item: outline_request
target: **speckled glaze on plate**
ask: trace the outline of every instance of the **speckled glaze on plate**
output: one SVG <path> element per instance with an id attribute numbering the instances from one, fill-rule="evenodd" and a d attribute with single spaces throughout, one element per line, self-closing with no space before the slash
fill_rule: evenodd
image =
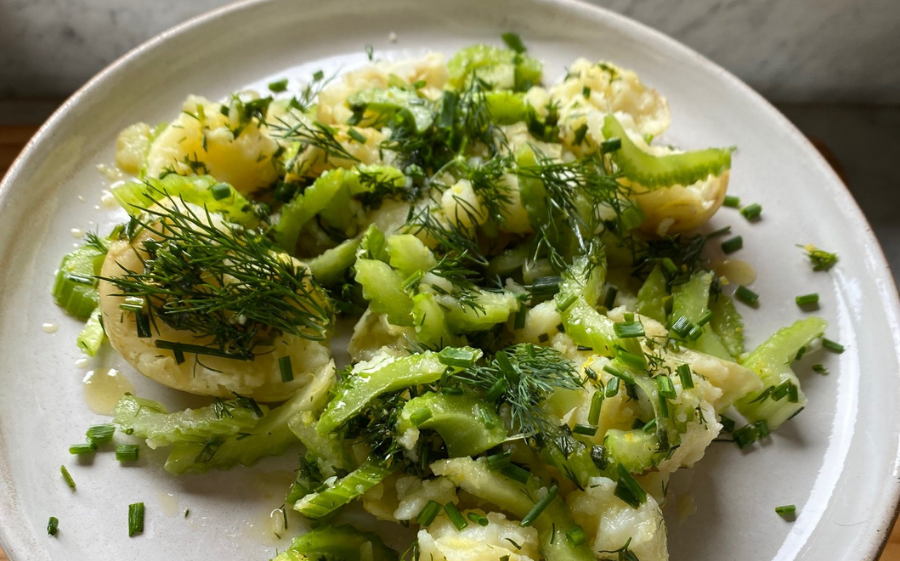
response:
<path id="1" fill-rule="evenodd" d="M 273 537 L 269 513 L 280 505 L 295 462 L 291 454 L 246 468 L 200 476 L 169 477 L 160 467 L 165 456 L 145 450 L 138 467 L 123 467 L 107 452 L 82 465 L 67 453 L 68 445 L 82 440 L 84 428 L 105 418 L 91 412 L 83 397 L 82 379 L 88 369 L 118 365 L 140 394 L 163 400 L 174 408 L 194 401 L 153 385 L 107 353 L 78 368 L 74 341 L 80 325 L 56 308 L 48 292 L 59 258 L 74 245 L 71 228 L 104 230 L 122 217 L 99 203 L 106 181 L 95 166 L 113 161 L 116 132 L 135 121 L 157 122 L 174 116 L 188 92 L 219 98 L 236 89 L 264 84 L 272 77 L 304 77 L 316 69 L 335 70 L 364 64 L 363 45 L 372 44 L 378 57 L 397 59 L 436 50 L 448 53 L 476 41 L 497 41 L 501 31 L 517 31 L 546 66 L 547 81 L 557 79 L 574 58 L 607 59 L 636 70 L 645 82 L 666 94 L 674 120 L 663 141 L 687 147 L 737 145 L 730 191 L 764 207 L 763 221 L 751 225 L 729 208 L 714 217 L 714 226 L 729 225 L 746 240 L 740 257 L 755 264 L 759 276 L 752 288 L 762 295 L 759 310 L 744 309 L 750 346 L 804 314 L 792 302 L 795 295 L 817 291 L 822 297 L 820 314 L 830 322 L 828 336 L 847 345 L 845 354 L 816 357 L 830 366 L 830 376 L 811 375 L 808 360 L 798 365 L 811 405 L 766 443 L 741 452 L 731 445 L 714 444 L 696 468 L 674 475 L 667 514 L 671 559 L 751 561 L 767 560 L 852 561 L 875 559 L 888 533 L 898 499 L 898 444 L 900 440 L 900 319 L 896 289 L 874 236 L 848 192 L 818 153 L 787 120 L 736 78 L 669 38 L 610 12 L 571 1 L 531 0 L 385 0 L 380 2 L 273 0 L 237 4 L 192 21 L 155 38 L 112 65 L 71 98 L 36 135 L 0 186 L 0 541 L 13 560 L 79 560 L 268 559 L 303 527 L 294 517 L 280 540 Z M 829 273 L 812 273 L 796 243 L 813 243 L 841 254 L 840 264 Z M 140 501 L 147 505 L 144 535 L 127 538 L 127 504 Z M 797 504 L 800 516 L 788 523 L 774 513 L 775 505 Z M 79 487 L 73 493 L 60 478 L 59 466 L 66 463 Z M 51 539 L 44 532 L 49 515 L 60 518 L 60 533 Z M 692 502 L 697 506 L 692 517 L 674 506 Z M 44 333 L 42 323 L 59 324 L 55 334 Z"/>

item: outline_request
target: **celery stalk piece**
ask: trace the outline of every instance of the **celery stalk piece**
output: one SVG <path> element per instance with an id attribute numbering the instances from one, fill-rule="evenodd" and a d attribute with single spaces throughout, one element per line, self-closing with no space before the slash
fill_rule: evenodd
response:
<path id="1" fill-rule="evenodd" d="M 447 322 L 445 310 L 435 299 L 434 295 L 430 293 L 420 293 L 413 297 L 412 316 L 418 342 L 429 348 L 442 348 L 448 346 L 459 346 L 465 344 L 465 339 L 452 332 Z"/>
<path id="2" fill-rule="evenodd" d="M 488 469 L 485 459 L 456 458 L 435 462 L 431 466 L 434 473 L 448 478 L 460 488 L 477 497 L 493 504 L 521 519 L 525 518 L 535 505 L 531 497 L 538 500 L 537 491 L 541 488 L 536 479 L 532 478 L 524 485 Z M 587 544 L 574 545 L 571 541 L 564 538 L 565 533 L 578 526 L 573 520 L 566 505 L 561 498 L 555 497 L 533 523 L 539 535 L 541 553 L 545 561 L 594 561 L 595 557 Z"/>
<path id="3" fill-rule="evenodd" d="M 258 215 L 253 212 L 254 205 L 231 185 L 219 182 L 211 175 L 193 176 L 184 176 L 176 174 L 170 174 L 161 179 L 149 178 L 142 182 L 130 182 L 112 188 L 111 192 L 118 203 L 130 214 L 135 215 L 159 201 L 168 197 L 206 208 L 210 212 L 224 214 L 229 221 L 244 225 L 255 225 L 258 221 Z"/>
<path id="4" fill-rule="evenodd" d="M 355 268 L 356 272 L 355 279 L 362 287 L 364 298 L 370 302 L 370 308 L 373 312 L 386 314 L 389 322 L 394 325 L 409 326 L 413 325 L 412 318 L 413 299 L 403 290 L 403 280 L 399 274 L 386 263 L 377 260 L 359 258 L 356 262 Z"/>
<path id="5" fill-rule="evenodd" d="M 495 90 L 486 92 L 484 98 L 491 120 L 501 125 L 509 125 L 518 122 L 525 121 L 528 117 L 529 106 L 522 93 L 515 92 L 508 90 Z"/>
<path id="6" fill-rule="evenodd" d="M 487 330 L 499 323 L 505 322 L 519 307 L 519 301 L 514 294 L 508 291 L 494 292 L 477 289 L 473 301 L 474 305 L 464 305 L 458 301 L 448 305 L 444 301 L 439 302 L 446 305 L 446 316 L 448 324 L 454 332 L 467 333 Z"/>
<path id="7" fill-rule="evenodd" d="M 353 463 L 344 444 L 343 435 L 336 432 L 325 434 L 319 434 L 316 430 L 316 415 L 310 411 L 304 411 L 290 418 L 288 424 L 289 428 L 305 447 L 308 453 L 324 461 L 331 467 L 345 471 L 351 469 Z"/>
<path id="8" fill-rule="evenodd" d="M 673 303 L 671 317 L 673 321 L 683 317 L 695 325 L 707 311 L 710 297 L 710 289 L 713 278 L 713 273 L 706 271 L 695 271 L 687 282 L 673 289 Z M 730 360 L 732 356 L 719 337 L 711 328 L 707 326 L 696 339 L 685 341 L 688 347 L 713 356 Z"/>
<path id="9" fill-rule="evenodd" d="M 598 245 L 592 250 L 590 255 L 578 257 L 570 268 L 563 273 L 559 292 L 555 297 L 567 334 L 579 345 L 590 347 L 598 354 L 612 357 L 617 339 L 614 329 L 614 323 L 611 319 L 595 310 L 593 306 L 599 297 L 606 275 L 606 262 L 602 247 Z"/>
<path id="10" fill-rule="evenodd" d="M 625 467 L 629 472 L 640 474 L 653 467 L 665 458 L 665 452 L 661 452 L 656 434 L 647 433 L 641 429 L 635 429 L 626 431 L 618 429 L 609 429 L 604 439 L 604 445 L 609 456 L 617 463 Z"/>
<path id="11" fill-rule="evenodd" d="M 396 429 L 399 434 L 413 428 L 434 430 L 440 435 L 446 446 L 450 457 L 474 456 L 504 442 L 507 436 L 503 422 L 490 404 L 472 394 L 448 395 L 429 392 L 409 400 L 404 406 Z"/>
<path id="12" fill-rule="evenodd" d="M 447 367 L 439 360 L 438 354 L 429 351 L 401 358 L 382 356 L 366 363 L 358 363 L 352 370 L 322 414 L 316 427 L 318 433 L 324 435 L 336 429 L 363 410 L 371 400 L 382 394 L 415 385 L 431 383 L 440 379 Z"/>
<path id="13" fill-rule="evenodd" d="M 619 138 L 622 146 L 612 154 L 621 172 L 629 179 L 648 189 L 678 185 L 690 185 L 706 178 L 710 175 L 719 176 L 730 169 L 732 149 L 713 148 L 663 156 L 654 156 L 644 151 L 633 143 L 622 126 L 613 115 L 607 115 L 604 120 L 603 135 L 606 139 Z"/>
<path id="14" fill-rule="evenodd" d="M 105 335 L 102 324 L 100 307 L 98 305 L 91 314 L 77 339 L 77 345 L 84 353 L 91 357 L 96 355 L 105 339 Z"/>
<path id="15" fill-rule="evenodd" d="M 389 236 L 386 240 L 388 254 L 391 267 L 399 271 L 405 278 L 417 272 L 429 270 L 436 265 L 436 260 L 431 250 L 417 237 L 411 234 L 399 234 Z"/>
<path id="16" fill-rule="evenodd" d="M 790 326 L 779 330 L 749 354 L 742 362 L 744 366 L 751 369 L 758 374 L 764 385 L 764 389 L 746 396 L 737 402 L 736 407 L 750 422 L 765 420 L 772 431 L 803 409 L 808 401 L 800 388 L 799 380 L 790 367 L 801 347 L 807 346 L 824 333 L 827 323 L 821 318 L 812 316 L 799 320 Z"/>
<path id="17" fill-rule="evenodd" d="M 448 82 L 451 87 L 458 89 L 465 87 L 473 75 L 497 89 L 513 89 L 517 91 L 526 91 L 533 85 L 540 84 L 542 77 L 542 64 L 537 60 L 510 50 L 482 44 L 476 44 L 460 50 L 448 61 L 449 78 Z"/>
<path id="18" fill-rule="evenodd" d="M 88 319 L 99 304 L 98 281 L 94 276 L 99 275 L 106 253 L 106 249 L 101 247 L 102 241 L 96 238 L 96 243 L 88 243 L 65 255 L 56 274 L 52 293 L 56 302 L 60 306 L 68 313 L 80 319 Z"/>
<path id="19" fill-rule="evenodd" d="M 420 96 L 414 91 L 393 87 L 385 89 L 379 88 L 372 88 L 356 92 L 347 98 L 347 105 L 354 113 L 361 124 L 366 125 L 373 123 L 389 123 L 394 127 L 408 127 L 420 133 L 429 128 L 434 121 L 435 115 L 432 102 L 426 98 Z"/>
<path id="20" fill-rule="evenodd" d="M 339 168 L 325 171 L 316 181 L 302 193 L 298 193 L 291 201 L 283 206 L 281 210 L 281 216 L 274 228 L 274 236 L 277 243 L 285 250 L 293 254 L 302 228 L 306 223 L 323 210 L 341 189 L 349 189 L 346 184 L 353 171 Z"/>
<path id="21" fill-rule="evenodd" d="M 293 508 L 308 518 L 317 519 L 325 516 L 363 494 L 386 478 L 400 466 L 387 467 L 371 462 L 367 462 L 327 488 L 310 494 L 302 498 L 295 503 Z"/>
<path id="22" fill-rule="evenodd" d="M 666 319 L 666 302 L 671 299 L 667 287 L 667 281 L 661 268 L 658 264 L 653 269 L 639 290 L 637 296 L 637 301 L 635 305 L 635 311 L 642 315 L 653 319 L 661 323 L 665 323 Z"/>
<path id="23" fill-rule="evenodd" d="M 297 559 L 339 559 L 345 561 L 396 561 L 399 553 L 385 546 L 379 535 L 369 532 L 363 532 L 348 525 L 339 526 L 322 526 L 295 538 L 286 552 L 303 555 L 305 557 L 286 557 L 283 561 L 293 561 Z M 277 556 L 274 561 L 280 561 Z"/>
<path id="24" fill-rule="evenodd" d="M 230 436 L 212 438 L 203 443 L 177 443 L 173 448 L 165 464 L 165 469 L 171 473 L 178 474 L 188 472 L 203 473 L 211 469 L 228 469 L 237 464 L 250 465 L 264 457 L 282 454 L 298 440 L 289 427 L 289 420 L 303 411 L 318 411 L 326 399 L 333 380 L 333 370 L 329 368 L 311 381 L 289 400 L 265 414 L 255 425 Z"/>
<path id="25" fill-rule="evenodd" d="M 315 280 L 324 286 L 328 286 L 340 280 L 346 270 L 353 266 L 356 260 L 356 253 L 360 245 L 360 238 L 353 238 L 345 241 L 333 248 L 329 249 L 306 263 Z"/>
<path id="26" fill-rule="evenodd" d="M 742 317 L 730 297 L 720 293 L 713 300 L 710 307 L 712 314 L 710 325 L 712 331 L 718 335 L 722 343 L 733 358 L 738 359 L 744 352 L 744 327 Z"/>

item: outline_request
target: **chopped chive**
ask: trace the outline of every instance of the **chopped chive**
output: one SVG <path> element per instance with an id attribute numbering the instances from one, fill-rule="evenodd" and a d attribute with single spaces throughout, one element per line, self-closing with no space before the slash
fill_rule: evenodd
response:
<path id="1" fill-rule="evenodd" d="M 822 347 L 828 350 L 839 354 L 845 352 L 845 347 L 838 343 L 829 339 L 822 337 Z"/>
<path id="2" fill-rule="evenodd" d="M 324 72 L 321 70 L 316 70 L 312 75 L 313 81 L 317 81 L 315 82 L 321 81 L 324 77 Z"/>
<path id="3" fill-rule="evenodd" d="M 278 363 L 282 381 L 284 383 L 290 382 L 294 380 L 294 372 L 293 372 L 291 356 L 287 355 L 279 358 Z"/>
<path id="4" fill-rule="evenodd" d="M 705 326 L 712 318 L 713 314 L 711 310 L 707 310 L 696 322 L 696 326 L 701 327 Z"/>
<path id="5" fill-rule="evenodd" d="M 641 427 L 644 432 L 648 434 L 655 431 L 657 426 L 657 418 L 653 418 L 648 422 Z"/>
<path id="6" fill-rule="evenodd" d="M 69 488 L 75 490 L 76 486 L 74 480 L 67 469 L 64 465 L 60 466 L 60 471 L 65 481 Z"/>
<path id="7" fill-rule="evenodd" d="M 413 426 L 417 427 L 421 425 L 433 417 L 433 413 L 430 408 L 425 408 L 414 412 L 410 417 L 410 421 Z"/>
<path id="8" fill-rule="evenodd" d="M 634 384 L 635 382 L 633 376 L 629 373 L 624 372 L 619 370 L 615 368 L 610 365 L 605 365 L 603 370 L 616 378 L 621 380 L 628 384 Z"/>
<path id="9" fill-rule="evenodd" d="M 645 333 L 643 324 L 639 322 L 631 321 L 632 322 L 616 323 L 613 325 L 614 331 L 617 337 L 622 338 L 628 338 L 643 337 Z"/>
<path id="10" fill-rule="evenodd" d="M 412 85 L 414 89 L 419 90 L 423 88 L 427 85 L 427 81 L 423 79 L 420 79 L 413 83 Z"/>
<path id="11" fill-rule="evenodd" d="M 677 373 L 680 379 L 681 383 L 683 389 L 689 389 L 694 388 L 694 385 L 692 376 L 692 372 L 688 364 L 682 364 L 677 367 Z"/>
<path id="12" fill-rule="evenodd" d="M 640 369 L 644 369 L 646 366 L 646 360 L 643 354 L 638 355 L 630 352 L 618 346 L 616 353 L 616 356 L 620 361 L 633 368 Z M 633 379 L 628 375 L 628 379 L 624 379 L 622 380 L 632 385 L 634 383 Z"/>
<path id="13" fill-rule="evenodd" d="M 816 293 L 809 293 L 811 294 L 800 295 L 795 298 L 796 304 L 799 306 L 806 306 L 815 305 L 819 303 L 819 295 Z"/>
<path id="14" fill-rule="evenodd" d="M 609 284 L 604 300 L 604 306 L 609 310 L 613 308 L 615 303 L 616 298 L 618 293 L 617 287 Z"/>
<path id="15" fill-rule="evenodd" d="M 755 203 L 745 207 L 740 210 L 741 214 L 749 221 L 757 220 L 761 215 L 762 209 L 761 205 Z"/>
<path id="16" fill-rule="evenodd" d="M 759 434 L 758 428 L 754 425 L 749 424 L 733 431 L 732 434 L 735 442 L 740 449 L 743 449 L 757 441 Z"/>
<path id="17" fill-rule="evenodd" d="M 522 484 L 526 484 L 530 480 L 531 474 L 526 470 L 514 464 L 509 464 L 501 469 L 501 474 Z"/>
<path id="18" fill-rule="evenodd" d="M 367 138 L 354 128 L 350 127 L 347 132 L 349 137 L 357 142 L 361 144 L 365 144 L 367 142 Z"/>
<path id="19" fill-rule="evenodd" d="M 788 402 L 793 403 L 799 403 L 799 387 L 795 384 L 791 383 L 788 388 Z"/>
<path id="20" fill-rule="evenodd" d="M 268 84 L 268 89 L 275 93 L 280 93 L 286 91 L 289 79 L 285 78 L 280 80 L 274 81 Z"/>
<path id="21" fill-rule="evenodd" d="M 758 303 L 759 295 L 742 285 L 739 285 L 735 293 L 735 296 L 737 299 L 750 306 L 756 306 Z"/>
<path id="22" fill-rule="evenodd" d="M 465 391 L 460 388 L 456 387 L 443 387 L 440 392 L 444 395 L 463 395 Z"/>
<path id="23" fill-rule="evenodd" d="M 819 374 L 826 375 L 830 372 L 828 370 L 824 365 L 816 363 L 818 364 L 816 364 L 812 365 L 812 370 L 815 372 Z"/>
<path id="24" fill-rule="evenodd" d="M 729 254 L 733 253 L 743 248 L 743 241 L 742 236 L 736 236 L 722 242 L 721 247 L 724 253 Z"/>
<path id="25" fill-rule="evenodd" d="M 444 129 L 449 129 L 454 128 L 456 109 L 458 101 L 458 97 L 456 93 L 451 91 L 444 91 L 442 97 L 441 112 L 438 120 L 439 128 Z"/>
<path id="26" fill-rule="evenodd" d="M 559 285 L 561 281 L 561 277 L 556 275 L 535 278 L 532 283 L 531 288 L 532 295 L 542 297 L 549 297 L 555 295 L 559 290 Z"/>
<path id="27" fill-rule="evenodd" d="M 557 302 L 557 307 L 558 311 L 563 312 L 567 310 L 576 302 L 578 298 L 577 294 L 572 293 L 567 296 L 562 302 Z"/>
<path id="28" fill-rule="evenodd" d="M 602 471 L 606 469 L 608 465 L 608 459 L 605 448 L 601 445 L 595 445 L 591 447 L 590 453 L 590 457 L 595 466 Z"/>
<path id="29" fill-rule="evenodd" d="M 566 538 L 573 546 L 577 547 L 585 543 L 586 539 L 586 534 L 584 530 L 581 526 L 576 526 L 566 531 Z"/>
<path id="30" fill-rule="evenodd" d="M 768 437 L 771 433 L 766 420 L 765 419 L 761 419 L 755 423 L 757 429 L 758 435 L 760 439 Z"/>
<path id="31" fill-rule="evenodd" d="M 660 414 L 667 417 L 669 414 L 668 401 L 664 395 L 658 393 L 657 398 L 658 398 L 658 402 L 660 406 Z M 633 399 L 637 399 L 636 395 Z"/>
<path id="32" fill-rule="evenodd" d="M 673 323 L 671 327 L 671 331 L 676 333 L 679 337 L 683 338 L 687 338 L 693 326 L 687 318 L 683 316 L 679 316 Z"/>
<path id="33" fill-rule="evenodd" d="M 688 333 L 687 338 L 690 341 L 696 341 L 703 333 L 702 327 L 698 326 L 693 326 Z"/>
<path id="34" fill-rule="evenodd" d="M 223 183 L 219 183 L 210 187 L 210 192 L 213 197 L 216 201 L 222 200 L 228 197 L 232 194 L 232 188 L 230 185 Z"/>
<path id="35" fill-rule="evenodd" d="M 584 141 L 584 139 L 588 131 L 587 123 L 583 123 L 579 128 L 575 130 L 574 135 L 574 144 L 579 147 Z"/>
<path id="36" fill-rule="evenodd" d="M 115 452 L 117 460 L 121 462 L 128 461 L 134 461 L 138 460 L 139 454 L 139 445 L 132 445 L 126 444 L 124 445 L 118 445 Z"/>
<path id="37" fill-rule="evenodd" d="M 489 525 L 489 520 L 484 516 L 475 512 L 470 512 L 465 516 L 471 521 L 483 527 Z"/>
<path id="38" fill-rule="evenodd" d="M 48 521 L 47 527 L 47 531 L 48 535 L 54 536 L 58 533 L 58 529 L 59 521 L 57 517 L 51 516 Z"/>
<path id="39" fill-rule="evenodd" d="M 588 422 L 592 425 L 598 425 L 604 399 L 603 391 L 597 390 L 592 395 L 590 409 L 588 415 Z"/>
<path id="40" fill-rule="evenodd" d="M 364 48 L 368 61 L 372 61 L 374 56 L 374 49 L 372 45 L 370 44 L 366 44 Z"/>
<path id="41" fill-rule="evenodd" d="M 601 142 L 600 145 L 601 153 L 604 154 L 610 153 L 618 151 L 621 147 L 621 138 L 611 138 Z"/>
<path id="42" fill-rule="evenodd" d="M 487 465 L 489 470 L 494 471 L 499 470 L 511 464 L 511 451 L 505 451 L 500 453 L 494 454 L 487 457 Z"/>
<path id="43" fill-rule="evenodd" d="M 446 347 L 438 353 L 438 360 L 444 365 L 453 367 L 466 368 L 473 366 L 480 356 L 481 351 L 470 348 L 462 348 Z"/>
<path id="44" fill-rule="evenodd" d="M 442 509 L 442 505 L 434 500 L 429 500 L 417 517 L 416 521 L 420 526 L 427 527 L 431 524 Z"/>
<path id="45" fill-rule="evenodd" d="M 588 86 L 583 86 L 582 91 L 582 96 L 585 98 L 589 98 L 591 94 L 591 88 Z"/>
<path id="46" fill-rule="evenodd" d="M 634 478 L 632 474 L 620 462 L 617 466 L 618 481 L 614 492 L 615 496 L 619 498 L 634 508 L 638 508 L 642 504 L 646 502 L 647 497 L 646 493 Z"/>
<path id="47" fill-rule="evenodd" d="M 136 325 L 137 334 L 139 338 L 149 338 L 153 336 L 150 327 L 149 316 L 142 311 L 144 310 L 138 310 L 134 312 Z"/>
<path id="48" fill-rule="evenodd" d="M 783 399 L 790 392 L 790 388 L 793 384 L 788 380 L 786 380 L 773 389 L 771 393 L 771 397 L 776 401 Z"/>
<path id="49" fill-rule="evenodd" d="M 666 375 L 660 375 L 656 377 L 657 387 L 660 395 L 668 399 L 676 400 L 677 395 L 671 379 Z"/>
<path id="50" fill-rule="evenodd" d="M 775 512 L 779 515 L 784 517 L 794 515 L 797 509 L 795 505 L 791 504 L 792 505 L 787 505 L 775 507 Z"/>
<path id="51" fill-rule="evenodd" d="M 579 423 L 574 426 L 572 430 L 573 433 L 586 436 L 595 436 L 597 432 L 598 428 L 596 425 L 592 425 L 582 424 Z"/>
<path id="52" fill-rule="evenodd" d="M 92 442 L 85 443 L 81 443 L 69 446 L 69 450 L 70 454 L 76 455 L 89 454 L 94 453 L 97 449 L 97 445 Z"/>
<path id="53" fill-rule="evenodd" d="M 806 346 L 801 346 L 794 358 L 794 361 L 799 361 L 806 354 L 807 350 L 808 350 Z"/>
<path id="54" fill-rule="evenodd" d="M 501 38 L 503 41 L 509 48 L 517 53 L 523 53 L 527 50 L 518 34 L 510 32 L 501 34 Z"/>
<path id="55" fill-rule="evenodd" d="M 128 534 L 130 538 L 137 533 L 142 533 L 144 529 L 144 517 L 145 509 L 143 501 L 138 503 L 130 504 L 128 508 Z"/>
<path id="56" fill-rule="evenodd" d="M 735 425 L 735 421 L 724 415 L 720 415 L 720 422 L 724 430 L 728 432 L 733 432 Z"/>
<path id="57" fill-rule="evenodd" d="M 489 402 L 493 402 L 500 398 L 507 390 L 510 385 L 505 377 L 501 377 L 496 380 L 489 389 L 484 398 Z"/>
<path id="58" fill-rule="evenodd" d="M 443 506 L 444 510 L 448 517 L 457 529 L 458 530 L 462 530 L 468 526 L 468 522 L 464 518 L 456 505 L 451 502 Z"/>
<path id="59" fill-rule="evenodd" d="M 726 195 L 723 201 L 724 206 L 732 208 L 736 208 L 740 207 L 740 198 L 736 196 Z"/>
<path id="60" fill-rule="evenodd" d="M 515 314 L 514 325 L 514 330 L 520 330 L 524 328 L 526 319 L 527 309 L 524 305 L 521 305 Z"/>
<path id="61" fill-rule="evenodd" d="M 618 394 L 619 388 L 619 377 L 613 377 L 609 382 L 606 387 L 605 393 L 605 397 L 614 397 Z"/>
<path id="62" fill-rule="evenodd" d="M 532 508 L 520 522 L 520 526 L 525 527 L 531 526 L 536 519 L 537 519 L 556 497 L 559 489 L 557 485 L 553 485 L 547 492 Z"/>
<path id="63" fill-rule="evenodd" d="M 96 445 L 103 444 L 111 441 L 115 430 L 115 426 L 111 424 L 102 424 L 90 426 L 86 432 L 86 434 L 88 441 Z"/>
<path id="64" fill-rule="evenodd" d="M 674 262 L 668 257 L 664 257 L 660 262 L 663 268 L 669 275 L 673 275 L 677 273 L 678 269 Z"/>

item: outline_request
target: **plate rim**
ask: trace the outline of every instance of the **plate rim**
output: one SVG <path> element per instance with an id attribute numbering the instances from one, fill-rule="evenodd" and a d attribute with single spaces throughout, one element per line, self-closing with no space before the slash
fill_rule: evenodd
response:
<path id="1" fill-rule="evenodd" d="M 841 188 L 836 191 L 840 204 L 864 226 L 862 243 L 871 249 L 866 259 L 878 275 L 879 296 L 885 303 L 885 313 L 896 359 L 900 364 L 900 291 L 881 246 L 869 222 L 843 180 L 804 134 L 767 99 L 731 72 L 695 50 L 672 37 L 635 19 L 584 0 L 524 0 L 530 3 L 573 12 L 590 13 L 610 21 L 616 26 L 668 49 L 693 58 L 701 65 L 754 102 L 788 134 L 789 140 L 800 144 L 805 152 L 811 155 L 819 173 L 823 173 Z M 0 182 L 0 211 L 27 163 L 35 157 L 69 111 L 91 95 L 118 72 L 153 49 L 170 40 L 218 18 L 282 0 L 239 0 L 202 13 L 152 36 L 116 59 L 96 74 L 67 98 L 40 127 L 17 156 Z M 866 553 L 860 561 L 875 561 L 885 549 L 890 537 L 890 530 L 900 517 L 900 479 L 893 476 L 885 487 L 886 503 L 893 507 L 877 514 L 880 518 L 873 536 L 866 540 Z M 20 541 L 12 536 L 20 535 L 14 514 L 0 509 L 0 543 L 11 561 L 23 558 L 28 553 L 19 549 Z M 14 496 L 15 490 L 0 472 L 0 490 Z"/>

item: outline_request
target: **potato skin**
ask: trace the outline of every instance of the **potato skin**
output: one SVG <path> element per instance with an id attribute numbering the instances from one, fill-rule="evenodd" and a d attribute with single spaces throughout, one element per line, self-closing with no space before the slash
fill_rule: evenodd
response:
<path id="1" fill-rule="evenodd" d="M 156 321 L 152 337 L 144 338 L 138 337 L 134 315 L 118 308 L 124 300 L 118 288 L 110 282 L 101 280 L 99 285 L 100 303 L 104 327 L 112 346 L 140 373 L 169 387 L 195 394 L 222 397 L 233 397 L 235 393 L 265 402 L 280 401 L 288 398 L 312 379 L 314 374 L 330 364 L 330 352 L 325 344 L 286 334 L 277 338 L 272 352 L 258 356 L 252 361 L 244 361 L 185 353 L 185 362 L 177 364 L 171 351 L 156 348 L 155 343 L 157 339 L 196 345 L 210 342 L 212 338 L 199 338 L 189 331 L 174 329 L 160 321 Z M 134 271 L 142 271 L 143 267 L 137 249 L 126 241 L 117 241 L 112 244 L 102 267 L 101 276 L 107 278 L 122 276 L 123 268 Z M 278 358 L 290 355 L 295 379 L 286 383 L 281 380 Z M 134 240 L 137 247 L 149 237 L 146 232 Z"/>

